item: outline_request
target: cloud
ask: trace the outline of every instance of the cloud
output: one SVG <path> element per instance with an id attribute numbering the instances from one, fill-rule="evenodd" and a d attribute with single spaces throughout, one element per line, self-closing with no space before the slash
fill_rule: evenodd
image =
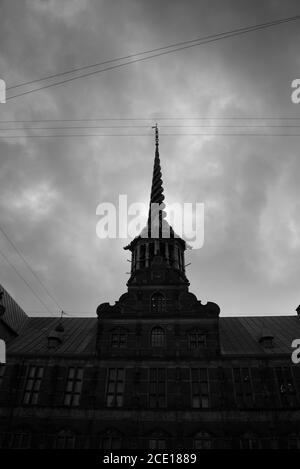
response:
<path id="1" fill-rule="evenodd" d="M 299 301 L 298 288 L 299 223 L 298 138 L 246 136 L 179 136 L 180 133 L 211 133 L 210 124 L 218 124 L 213 133 L 275 133 L 276 128 L 256 128 L 257 121 L 242 119 L 251 116 L 297 116 L 297 106 L 290 101 L 290 84 L 299 72 L 299 24 L 296 22 L 160 57 L 50 88 L 8 101 L 0 110 L 0 120 L 29 120 L 113 117 L 186 116 L 239 117 L 237 121 L 181 120 L 159 121 L 161 162 L 167 203 L 205 202 L 205 242 L 202 249 L 188 253 L 186 258 L 193 263 L 188 271 L 193 291 L 202 299 L 209 299 L 220 304 L 223 314 L 279 314 L 291 312 Z M 119 194 L 128 194 L 128 202 L 149 202 L 154 148 L 151 128 L 154 120 L 131 122 L 127 125 L 146 126 L 126 129 L 90 129 L 88 133 L 147 133 L 149 137 L 0 138 L 1 222 L 65 309 L 92 313 L 100 301 L 114 302 L 125 289 L 128 253 L 121 248 L 130 240 L 99 240 L 96 235 L 96 206 L 102 202 L 117 202 Z M 64 1 L 42 1 L 10 2 L 1 3 L 0 36 L 1 45 L 0 67 L 8 86 L 89 64 L 189 39 L 296 14 L 299 5 L 295 2 L 249 1 L 190 1 L 188 9 L 183 1 Z M 14 292 L 19 302 L 28 310 L 43 309 L 6 265 L 1 282 Z M 68 126 L 65 122 L 43 123 L 20 124 L 20 127 Z M 84 130 L 58 130 L 44 132 L 79 134 Z M 279 133 L 298 132 L 297 128 L 280 128 Z M 113 121 L 97 121 L 98 126 L 113 125 Z M 24 130 L 26 135 L 38 135 L 38 130 Z M 10 255 L 15 256 L 7 244 L 0 244 Z M 1 135 L 12 135 L 12 131 L 0 131 Z M 56 308 L 45 295 L 45 301 Z M 227 127 L 233 124 L 245 127 Z"/>

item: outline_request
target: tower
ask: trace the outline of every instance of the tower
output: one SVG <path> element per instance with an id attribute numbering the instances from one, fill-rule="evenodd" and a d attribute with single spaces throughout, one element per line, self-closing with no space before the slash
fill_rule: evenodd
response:
<path id="1" fill-rule="evenodd" d="M 131 253 L 131 268 L 130 277 L 127 283 L 128 289 L 113 306 L 105 302 L 98 306 L 97 313 L 99 319 L 98 334 L 99 354 L 109 355 L 110 345 L 107 341 L 116 323 L 117 330 L 124 330 L 124 336 L 130 337 L 130 328 L 135 327 L 135 338 L 131 343 L 132 347 L 126 347 L 123 352 L 129 356 L 135 355 L 142 356 L 157 354 L 158 349 L 151 346 L 152 328 L 160 327 L 170 339 L 160 350 L 161 355 L 171 356 L 189 353 L 186 349 L 180 351 L 180 334 L 189 334 L 188 330 L 193 330 L 197 337 L 205 338 L 205 352 L 214 355 L 219 352 L 219 332 L 218 323 L 220 308 L 214 303 L 209 302 L 203 306 L 193 293 L 189 292 L 189 282 L 186 276 L 185 267 L 185 252 L 188 247 L 186 241 L 177 235 L 166 219 L 163 184 L 159 148 L 159 134 L 157 124 L 155 128 L 155 152 L 148 217 L 146 225 L 138 236 L 123 248 Z M 198 356 L 202 352 L 198 350 Z"/>
<path id="2" fill-rule="evenodd" d="M 178 298 L 179 293 L 188 291 L 189 282 L 186 277 L 185 270 L 185 258 L 186 242 L 178 236 L 166 220 L 166 216 L 164 200 L 164 193 L 160 160 L 159 151 L 159 142 L 158 129 L 156 124 L 155 129 L 155 153 L 149 209 L 148 220 L 146 226 L 142 231 L 125 249 L 131 251 L 131 274 L 128 283 L 128 292 L 136 293 L 141 298 L 142 296 L 152 302 L 152 307 L 156 309 L 155 302 L 161 302 L 159 307 L 167 311 L 168 303 L 174 299 Z"/>

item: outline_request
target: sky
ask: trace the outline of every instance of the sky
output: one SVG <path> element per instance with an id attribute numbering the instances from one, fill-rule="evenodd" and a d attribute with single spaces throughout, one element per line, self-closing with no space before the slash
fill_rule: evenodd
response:
<path id="1" fill-rule="evenodd" d="M 29 315 L 58 315 L 61 307 L 71 315 L 93 315 L 101 302 L 114 303 L 126 289 L 129 253 L 122 249 L 131 239 L 98 239 L 96 232 L 98 204 L 105 202 L 117 203 L 119 194 L 127 194 L 128 203 L 149 202 L 154 152 L 154 138 L 151 126 L 158 122 L 160 133 L 160 152 L 166 203 L 205 203 L 205 240 L 202 249 L 187 251 L 186 260 L 190 289 L 202 302 L 213 301 L 221 307 L 221 316 L 293 315 L 300 302 L 299 286 L 300 274 L 300 136 L 251 136 L 244 133 L 299 133 L 300 121 L 283 119 L 289 117 L 300 118 L 300 104 L 291 102 L 291 81 L 300 77 L 300 20 L 290 23 L 165 55 L 24 95 L 0 104 L 0 121 L 119 118 L 142 118 L 146 121 L 100 121 L 95 125 L 146 125 L 145 128 L 73 130 L 72 133 L 128 133 L 127 137 L 29 137 L 41 131 L 21 129 L 34 124 L 0 122 L 0 129 L 22 128 L 16 131 L 0 130 L 0 224 L 56 301 L 50 298 L 5 237 L 0 232 L 0 249 L 15 269 L 0 255 L 0 282 Z M 295 0 L 244 1 L 213 0 L 1 0 L 0 5 L 0 75 L 8 87 L 75 68 L 187 40 L 300 14 L 299 2 Z M 254 125 L 258 122 L 262 125 L 278 124 L 288 127 L 234 128 L 211 129 L 184 127 L 193 124 Z M 177 135 L 177 133 L 240 133 L 244 135 Z M 185 117 L 216 117 L 220 120 L 192 121 Z M 8 95 L 30 89 L 36 85 L 8 90 Z M 69 126 L 66 122 L 48 122 L 48 126 Z M 43 131 L 47 135 L 71 131 Z M 179 128 L 167 128 L 163 125 L 179 125 Z M 273 122 L 265 117 L 278 117 Z M 15 139 L 7 135 L 23 135 Z M 163 120 L 175 116 L 178 120 Z"/>

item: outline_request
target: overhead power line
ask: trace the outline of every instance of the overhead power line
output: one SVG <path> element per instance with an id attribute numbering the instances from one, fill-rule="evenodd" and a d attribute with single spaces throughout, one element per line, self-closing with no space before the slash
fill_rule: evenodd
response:
<path id="1" fill-rule="evenodd" d="M 10 237 L 8 235 L 4 229 L 0 226 L 0 230 L 1 232 L 9 243 L 17 253 L 19 257 L 20 257 L 32 274 L 42 287 L 47 294 L 52 300 L 55 303 L 59 310 L 63 310 L 63 309 L 52 294 L 45 285 L 40 279 L 29 263 L 26 259 L 22 254 Z"/>
<path id="2" fill-rule="evenodd" d="M 246 27 L 234 29 L 229 31 L 201 37 L 194 39 L 175 43 L 157 48 L 153 48 L 149 50 L 123 56 L 88 65 L 75 68 L 62 72 L 50 75 L 36 79 L 10 86 L 6 90 L 14 89 L 61 76 L 92 68 L 127 59 L 156 52 L 163 50 L 172 49 L 179 46 L 188 45 L 191 47 L 196 46 L 200 42 L 225 36 L 225 39 L 228 34 L 250 32 L 259 28 L 265 28 L 284 23 L 300 19 L 300 15 L 295 15 L 295 16 L 269 22 L 262 23 Z"/>
<path id="3" fill-rule="evenodd" d="M 26 134 L 12 135 L 0 135 L 0 138 L 4 139 L 21 138 L 57 138 L 66 137 L 70 138 L 87 137 L 151 137 L 151 134 L 86 134 L 47 134 L 43 135 L 39 134 L 31 135 Z M 214 133 L 213 132 L 209 133 L 160 133 L 161 136 L 172 137 L 195 136 L 233 136 L 252 137 L 256 136 L 267 137 L 300 137 L 300 134 L 276 133 L 234 133 L 230 132 L 226 133 Z"/>
<path id="4" fill-rule="evenodd" d="M 188 121 L 195 120 L 215 120 L 219 121 L 226 120 L 265 120 L 263 121 L 270 120 L 300 120 L 300 115 L 299 117 L 293 116 L 290 117 L 286 116 L 271 117 L 245 116 L 240 117 L 236 116 L 230 117 L 231 116 L 219 117 L 207 116 L 203 117 L 197 116 L 191 117 L 183 116 L 173 117 L 175 116 L 152 117 L 107 117 L 67 119 L 43 119 L 33 120 L 29 119 L 21 120 L 0 120 L 0 124 L 3 123 L 38 123 L 61 122 L 86 122 L 109 121 L 151 121 L 151 124 L 153 121 L 170 120 L 179 120 L 183 121 L 188 120 Z"/>
<path id="5" fill-rule="evenodd" d="M 253 125 L 246 124 L 242 125 L 230 124 L 231 125 L 225 124 L 203 124 L 201 125 L 160 125 L 160 129 L 165 128 L 179 128 L 177 129 L 186 128 L 190 129 L 193 128 L 235 128 L 254 129 L 261 128 L 299 128 L 300 124 L 251 124 Z M 0 126 L 0 131 L 33 130 L 74 130 L 107 129 L 128 129 L 149 128 L 149 125 L 123 125 L 119 126 L 115 125 L 116 126 L 68 126 L 46 127 L 9 127 L 1 128 Z"/>
<path id="6" fill-rule="evenodd" d="M 23 281 L 27 286 L 33 294 L 37 299 L 49 313 L 54 315 L 54 314 L 49 308 L 46 304 L 40 297 L 33 289 L 29 283 L 26 280 L 20 273 L 17 269 L 9 260 L 5 254 L 0 250 L 0 253 L 5 260 L 8 264 Z"/>
<path id="7" fill-rule="evenodd" d="M 155 57 L 161 56 L 212 42 L 260 30 L 275 26 L 281 24 L 286 23 L 300 19 L 300 15 L 295 15 L 295 16 L 273 21 L 242 28 L 240 28 L 217 34 L 179 43 L 177 43 L 148 51 L 146 51 L 103 62 L 79 68 L 82 70 L 88 68 L 99 66 L 109 63 L 119 61 L 131 57 L 135 57 L 147 54 L 151 54 L 146 57 L 141 57 L 128 61 L 101 69 L 93 71 L 69 78 L 53 83 L 47 84 L 40 87 L 25 91 L 15 95 L 5 98 L 8 100 L 23 96 L 33 92 L 59 85 L 64 84 L 71 81 L 90 76 L 138 62 L 148 60 Z M 25 86 L 31 83 L 36 83 L 71 73 L 74 73 L 75 69 L 35 80 L 34 80 L 16 85 L 7 88 L 8 90 L 18 87 Z M 158 51 L 160 50 L 163 52 L 152 54 L 154 50 Z M 181 47 L 177 47 L 180 43 Z"/>
<path id="8" fill-rule="evenodd" d="M 190 47 L 196 46 L 200 42 L 221 37 L 222 39 L 224 35 L 226 38 L 228 34 L 250 32 L 259 28 L 266 28 L 283 23 L 292 21 L 300 19 L 300 14 L 295 16 L 269 22 L 263 23 L 241 28 L 239 28 L 224 32 L 206 36 L 190 40 L 184 41 L 179 42 L 157 48 L 149 49 L 149 50 L 123 56 L 88 65 L 75 68 L 62 72 L 50 75 L 36 79 L 14 85 L 7 87 L 7 90 L 14 89 L 43 81 L 76 72 L 88 69 L 131 58 L 156 52 L 163 50 L 172 49 L 176 47 L 190 44 Z"/>

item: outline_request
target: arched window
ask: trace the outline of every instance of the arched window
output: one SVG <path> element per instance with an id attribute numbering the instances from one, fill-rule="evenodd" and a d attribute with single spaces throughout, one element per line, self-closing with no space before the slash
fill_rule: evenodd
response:
<path id="1" fill-rule="evenodd" d="M 55 447 L 57 449 L 73 449 L 75 448 L 76 438 L 74 434 L 71 431 L 67 430 L 63 430 L 58 433 L 58 434 L 56 438 Z"/>
<path id="2" fill-rule="evenodd" d="M 157 430 L 153 432 L 148 436 L 148 445 L 149 449 L 166 449 L 167 446 L 166 443 L 168 435 L 164 432 L 160 430 Z"/>
<path id="3" fill-rule="evenodd" d="M 30 433 L 26 431 L 21 430 L 11 434 L 9 445 L 9 448 L 18 449 L 26 449 L 30 448 L 31 440 L 31 435 Z"/>
<path id="4" fill-rule="evenodd" d="M 199 432 L 193 436 L 193 445 L 194 449 L 212 449 L 212 440 L 211 435 L 205 432 Z"/>
<path id="5" fill-rule="evenodd" d="M 120 449 L 122 448 L 122 444 L 123 436 L 121 433 L 116 430 L 112 429 L 107 429 L 100 437 L 100 449 Z"/>
<path id="6" fill-rule="evenodd" d="M 164 295 L 158 292 L 156 293 L 154 293 L 151 298 L 151 308 L 152 312 L 157 313 L 163 313 L 161 312 L 165 311 L 165 299 Z"/>
<path id="7" fill-rule="evenodd" d="M 154 347 L 163 347 L 165 344 L 165 333 L 163 328 L 158 326 L 156 327 L 154 327 L 151 332 L 151 346 Z"/>
<path id="8" fill-rule="evenodd" d="M 243 436 L 240 440 L 240 445 L 241 449 L 260 449 L 260 441 L 257 436 L 251 433 L 247 433 L 243 435 Z"/>

